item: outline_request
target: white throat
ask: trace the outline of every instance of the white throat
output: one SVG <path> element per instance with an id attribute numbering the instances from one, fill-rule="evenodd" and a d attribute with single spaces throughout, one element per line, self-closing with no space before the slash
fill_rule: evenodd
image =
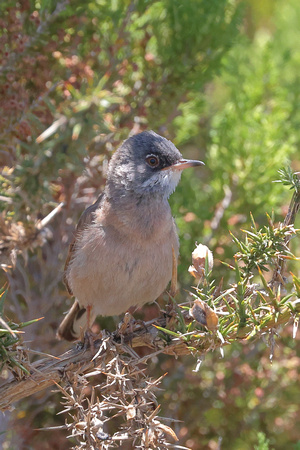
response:
<path id="1" fill-rule="evenodd" d="M 142 184 L 142 189 L 145 190 L 154 192 L 159 190 L 163 191 L 165 197 L 168 198 L 174 191 L 180 180 L 182 171 L 180 170 L 174 170 L 170 168 L 155 173 L 147 180 Z"/>

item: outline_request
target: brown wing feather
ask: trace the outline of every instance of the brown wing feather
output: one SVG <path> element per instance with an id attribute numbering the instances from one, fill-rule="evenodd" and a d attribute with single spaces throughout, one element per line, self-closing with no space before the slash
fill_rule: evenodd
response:
<path id="1" fill-rule="evenodd" d="M 76 245 L 77 239 L 81 231 L 89 224 L 93 223 L 93 213 L 99 208 L 104 195 L 103 192 L 98 198 L 95 203 L 88 207 L 82 214 L 77 225 L 73 239 L 70 245 L 69 244 L 69 249 L 67 257 L 64 268 L 64 273 L 63 280 L 68 291 L 70 295 L 74 295 L 68 283 L 66 275 L 67 273 L 67 269 L 72 258 Z"/>

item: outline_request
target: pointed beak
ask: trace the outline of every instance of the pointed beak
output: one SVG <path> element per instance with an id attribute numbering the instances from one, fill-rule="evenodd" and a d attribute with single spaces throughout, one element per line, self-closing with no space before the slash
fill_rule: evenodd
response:
<path id="1" fill-rule="evenodd" d="M 183 170 L 190 167 L 200 166 L 205 165 L 202 161 L 194 160 L 187 160 L 183 159 L 170 166 L 163 168 L 162 170 L 172 169 L 173 170 Z"/>

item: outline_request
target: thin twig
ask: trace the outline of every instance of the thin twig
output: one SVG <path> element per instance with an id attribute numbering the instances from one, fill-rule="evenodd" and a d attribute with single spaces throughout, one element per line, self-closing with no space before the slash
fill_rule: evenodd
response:
<path id="1" fill-rule="evenodd" d="M 295 191 L 291 200 L 288 211 L 283 223 L 283 226 L 289 226 L 295 223 L 296 216 L 299 211 L 300 207 L 300 191 Z M 282 285 L 282 281 L 284 278 L 283 274 L 285 269 L 286 259 L 279 256 L 275 267 L 270 285 L 273 289 L 276 285 L 278 286 Z M 288 249 L 290 241 L 292 235 L 286 235 L 284 243 Z"/>

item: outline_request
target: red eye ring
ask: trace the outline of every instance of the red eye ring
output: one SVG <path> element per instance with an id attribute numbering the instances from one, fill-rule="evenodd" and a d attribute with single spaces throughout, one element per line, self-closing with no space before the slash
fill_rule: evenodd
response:
<path id="1" fill-rule="evenodd" d="M 145 160 L 146 160 L 146 163 L 152 168 L 154 168 L 158 166 L 159 164 L 159 158 L 155 155 L 154 155 L 150 154 L 152 155 L 148 155 Z"/>

